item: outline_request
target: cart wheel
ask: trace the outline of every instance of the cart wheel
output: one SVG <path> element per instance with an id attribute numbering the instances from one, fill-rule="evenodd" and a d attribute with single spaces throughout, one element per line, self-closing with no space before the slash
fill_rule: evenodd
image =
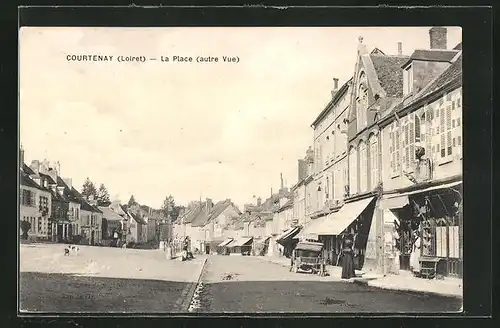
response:
<path id="1" fill-rule="evenodd" d="M 298 268 L 296 265 L 294 268 L 294 272 L 297 273 L 298 273 Z"/>

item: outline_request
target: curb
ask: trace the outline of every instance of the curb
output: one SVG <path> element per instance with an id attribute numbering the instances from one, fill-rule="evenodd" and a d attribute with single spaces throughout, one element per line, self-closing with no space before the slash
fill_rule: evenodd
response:
<path id="1" fill-rule="evenodd" d="M 418 290 L 407 288 L 392 288 L 384 286 L 380 286 L 372 283 L 371 280 L 356 279 L 351 282 L 361 285 L 368 286 L 374 288 L 386 290 L 396 291 L 408 293 L 425 295 L 445 297 L 449 297 L 454 298 L 463 299 L 463 297 L 459 295 L 455 294 L 446 293 L 442 293 L 430 291 L 426 291 Z M 375 280 L 377 279 L 372 279 Z"/>
<path id="2" fill-rule="evenodd" d="M 434 296 L 449 297 L 463 299 L 463 296 L 455 294 L 445 293 L 441 293 L 428 291 L 424 291 L 412 289 L 404 288 L 392 288 L 381 286 L 375 285 L 371 282 L 378 279 L 376 278 L 355 278 L 347 280 L 339 279 L 338 282 L 350 283 L 367 286 L 375 288 L 387 290 L 404 292 L 418 294 L 432 295 Z M 276 264 L 285 267 L 289 266 L 282 263 L 267 260 L 263 260 L 269 263 Z"/>
<path id="3" fill-rule="evenodd" d="M 189 307 L 191 303 L 193 296 L 197 286 L 199 283 L 206 264 L 208 258 L 205 258 L 200 268 L 200 270 L 198 275 L 198 279 L 194 282 L 191 283 L 183 290 L 181 300 L 177 305 L 180 307 L 179 312 L 188 312 Z"/>

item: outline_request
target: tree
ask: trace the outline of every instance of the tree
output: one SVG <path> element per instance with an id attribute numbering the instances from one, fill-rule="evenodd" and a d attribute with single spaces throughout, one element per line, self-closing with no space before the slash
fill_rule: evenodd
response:
<path id="1" fill-rule="evenodd" d="M 129 200 L 127 205 L 130 207 L 131 206 L 138 204 L 135 199 L 133 195 L 132 194 Z"/>
<path id="2" fill-rule="evenodd" d="M 23 220 L 23 221 L 20 222 L 20 227 L 22 231 L 22 233 L 21 238 L 26 240 L 27 238 L 28 240 L 28 233 L 31 228 L 31 223 Z"/>
<path id="3" fill-rule="evenodd" d="M 87 177 L 82 187 L 82 195 L 88 198 L 91 197 L 97 198 L 98 194 L 97 190 L 94 183 Z"/>
<path id="4" fill-rule="evenodd" d="M 166 197 L 163 203 L 161 210 L 164 217 L 171 220 L 172 222 L 176 220 L 177 219 L 182 208 L 182 206 L 179 206 L 175 205 L 175 200 L 173 196 L 169 195 L 170 196 Z"/>
<path id="5" fill-rule="evenodd" d="M 101 183 L 101 184 L 97 193 L 97 202 L 99 206 L 108 206 L 111 204 L 110 197 L 110 196 L 107 189 L 104 184 Z"/>

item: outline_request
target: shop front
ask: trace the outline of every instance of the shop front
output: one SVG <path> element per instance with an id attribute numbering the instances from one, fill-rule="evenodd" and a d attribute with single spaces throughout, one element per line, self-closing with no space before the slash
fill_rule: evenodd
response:
<path id="1" fill-rule="evenodd" d="M 230 249 L 230 254 L 233 255 L 250 255 L 252 249 L 253 237 L 242 237 L 232 241 L 231 243 L 227 245 Z"/>
<path id="2" fill-rule="evenodd" d="M 233 240 L 233 238 L 229 238 L 217 245 L 217 249 L 216 250 L 218 255 L 229 255 L 230 253 L 230 249 L 228 246 Z"/>
<path id="3" fill-rule="evenodd" d="M 294 227 L 287 230 L 282 234 L 276 238 L 276 243 L 282 246 L 282 250 L 281 254 L 288 258 L 291 256 L 292 252 L 296 245 L 298 241 L 295 237 L 298 235 L 301 229 L 300 227 Z"/>
<path id="4" fill-rule="evenodd" d="M 462 237 L 463 231 L 462 188 L 462 181 L 439 185 L 423 189 L 414 190 L 387 198 L 386 207 L 397 217 L 394 221 L 395 248 L 399 254 L 399 269 L 412 271 L 418 276 L 429 268 L 436 271 L 434 275 L 462 277 L 463 247 Z M 423 277 L 429 277 L 425 273 Z"/>
<path id="5" fill-rule="evenodd" d="M 355 255 L 355 266 L 358 270 L 362 268 L 364 264 L 364 259 L 367 242 L 367 238 L 369 233 L 375 206 L 374 195 L 369 197 L 347 203 L 337 212 L 328 215 L 311 221 L 298 236 L 298 240 L 313 241 L 321 241 L 324 245 L 323 256 L 330 265 L 340 265 L 341 252 L 343 243 L 346 237 L 352 238 L 354 242 L 353 250 Z"/>

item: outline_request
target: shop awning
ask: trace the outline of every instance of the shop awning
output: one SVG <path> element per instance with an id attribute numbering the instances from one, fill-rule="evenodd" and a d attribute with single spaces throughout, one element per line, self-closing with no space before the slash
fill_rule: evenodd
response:
<path id="1" fill-rule="evenodd" d="M 226 246 L 234 240 L 232 238 L 228 238 L 230 239 L 227 239 L 218 245 L 217 247 L 222 247 Z"/>
<path id="2" fill-rule="evenodd" d="M 312 220 L 304 227 L 300 233 L 295 236 L 295 239 L 302 239 L 302 238 L 314 240 L 318 240 L 318 235 L 324 235 L 328 228 L 328 220 L 332 220 L 336 213 L 331 213 L 331 214 Z"/>
<path id="3" fill-rule="evenodd" d="M 276 242 L 281 244 L 282 243 L 292 239 L 299 233 L 300 229 L 299 227 L 295 227 L 290 229 L 289 229 L 286 231 L 276 239 Z"/>
<path id="4" fill-rule="evenodd" d="M 253 239 L 253 237 L 244 237 L 242 238 L 241 238 L 234 240 L 228 245 L 226 246 L 233 247 L 239 247 L 244 246 L 251 243 Z"/>
<path id="5" fill-rule="evenodd" d="M 424 189 L 420 189 L 395 195 L 395 197 L 407 196 L 431 191 L 443 189 L 455 187 L 456 186 L 462 184 L 462 181 L 456 181 L 451 183 L 440 185 L 438 185 L 430 187 Z"/>
<path id="6" fill-rule="evenodd" d="M 408 196 L 395 196 L 397 197 L 385 198 L 381 199 L 379 203 L 381 208 L 386 209 L 393 209 L 402 208 L 407 205 L 409 204 L 409 200 Z"/>
<path id="7" fill-rule="evenodd" d="M 329 214 L 328 216 L 315 220 L 305 227 L 301 236 L 308 238 L 307 236 L 324 235 L 338 235 L 343 231 L 358 217 L 374 198 L 375 197 L 369 197 L 369 198 L 345 204 L 338 212 Z"/>
<path id="8" fill-rule="evenodd" d="M 259 244 L 267 244 L 270 238 L 271 237 L 264 237 L 261 239 L 255 241 Z"/>
<path id="9" fill-rule="evenodd" d="M 347 228 L 367 207 L 372 201 L 375 197 L 373 196 L 368 198 L 345 204 L 333 217 L 333 220 L 329 220 L 328 232 L 333 235 L 337 235 Z"/>

